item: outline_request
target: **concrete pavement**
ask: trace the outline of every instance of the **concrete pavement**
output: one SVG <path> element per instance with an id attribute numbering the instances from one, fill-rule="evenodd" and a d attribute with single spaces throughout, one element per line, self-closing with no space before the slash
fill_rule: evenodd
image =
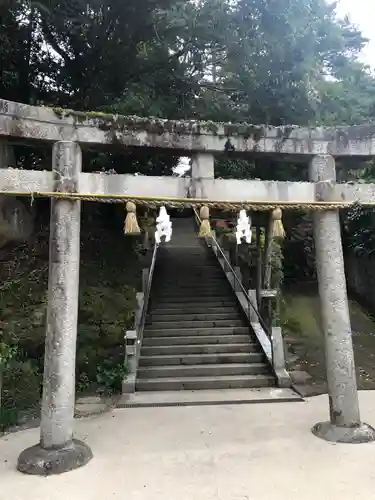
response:
<path id="1" fill-rule="evenodd" d="M 301 403 L 294 403 L 120 409 L 100 416 L 76 421 L 76 436 L 87 441 L 93 450 L 94 458 L 87 466 L 63 475 L 45 478 L 22 475 L 15 470 L 18 453 L 38 440 L 38 429 L 32 429 L 3 437 L 0 441 L 0 464 L 1 500 L 102 500 L 119 499 L 142 500 L 354 500 L 375 500 L 375 444 L 341 445 L 328 443 L 313 436 L 310 429 L 317 421 L 328 419 L 328 396 L 318 396 Z M 375 426 L 375 391 L 359 393 L 363 420 Z"/>

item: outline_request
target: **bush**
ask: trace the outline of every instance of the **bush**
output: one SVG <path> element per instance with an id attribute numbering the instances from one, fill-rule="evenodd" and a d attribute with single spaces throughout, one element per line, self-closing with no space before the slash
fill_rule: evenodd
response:
<path id="1" fill-rule="evenodd" d="M 2 429 L 18 423 L 25 412 L 32 414 L 39 414 L 40 407 L 42 380 L 42 374 L 34 362 L 30 361 L 13 361 L 4 372 L 3 381 L 3 393 L 2 406 L 0 412 L 0 428 Z"/>
<path id="2" fill-rule="evenodd" d="M 112 360 L 104 360 L 97 368 L 97 372 L 96 376 L 97 382 L 100 387 L 104 392 L 109 394 L 121 392 L 122 384 L 124 377 L 128 372 L 128 367 L 125 362 L 119 362 L 117 363 Z"/>
<path id="3" fill-rule="evenodd" d="M 126 238 L 122 235 L 123 209 L 115 216 L 115 208 L 100 204 L 85 204 L 83 208 L 82 220 L 79 313 L 76 364 L 76 389 L 78 393 L 92 393 L 98 390 L 98 384 L 103 391 L 112 392 L 120 390 L 124 369 L 124 333 L 131 324 L 136 301 L 135 291 L 139 289 L 143 257 L 138 252 L 138 239 Z M 40 412 L 40 402 L 44 357 L 48 267 L 48 227 L 46 218 L 32 245 L 25 245 L 9 254 L 8 261 L 3 260 L 0 269 L 0 340 L 18 348 L 18 361 L 11 364 L 4 374 L 4 403 L 0 418 L 0 426 L 4 428 L 17 423 L 29 411 L 31 416 Z M 48 203 L 45 211 L 48 215 Z"/>

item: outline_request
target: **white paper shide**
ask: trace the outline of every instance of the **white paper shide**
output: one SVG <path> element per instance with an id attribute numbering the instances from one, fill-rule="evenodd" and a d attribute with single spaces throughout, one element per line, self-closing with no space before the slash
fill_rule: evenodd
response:
<path id="1" fill-rule="evenodd" d="M 245 210 L 241 210 L 238 217 L 237 222 L 236 231 L 235 236 L 236 234 L 237 245 L 241 244 L 244 239 L 248 245 L 251 243 L 252 236 L 251 225 L 251 218 L 247 215 Z"/>
<path id="2" fill-rule="evenodd" d="M 164 206 L 160 208 L 159 215 L 156 220 L 156 225 L 155 240 L 158 245 L 162 241 L 163 236 L 165 242 L 169 242 L 171 240 L 172 232 L 172 222 L 170 221 L 170 217 L 167 212 Z"/>

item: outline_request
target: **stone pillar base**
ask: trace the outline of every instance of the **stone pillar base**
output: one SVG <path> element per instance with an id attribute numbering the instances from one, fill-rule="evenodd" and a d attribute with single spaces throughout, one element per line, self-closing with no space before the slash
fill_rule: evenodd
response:
<path id="1" fill-rule="evenodd" d="M 70 443 L 64 447 L 56 449 L 44 449 L 38 444 L 24 450 L 20 455 L 18 459 L 17 468 L 22 473 L 33 475 L 39 475 L 43 476 L 59 474 L 73 470 L 85 465 L 93 458 L 92 451 L 84 442 L 74 439 Z"/>
<path id="2" fill-rule="evenodd" d="M 312 433 L 316 436 L 329 442 L 353 444 L 367 443 L 375 441 L 375 429 L 368 425 L 369 424 L 362 423 L 358 426 L 354 427 L 344 427 L 335 425 L 330 422 L 324 422 L 318 423 L 312 428 Z"/>

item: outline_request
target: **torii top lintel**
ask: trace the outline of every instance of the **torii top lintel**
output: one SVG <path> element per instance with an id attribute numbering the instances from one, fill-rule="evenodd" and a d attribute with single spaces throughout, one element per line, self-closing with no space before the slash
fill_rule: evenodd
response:
<path id="1" fill-rule="evenodd" d="M 261 154 L 310 156 L 318 154 L 330 154 L 334 156 L 358 156 L 367 157 L 375 155 L 375 124 L 346 127 L 327 127 L 305 128 L 294 126 L 285 126 L 277 127 L 242 124 L 207 122 L 192 120 L 164 120 L 157 118 L 143 118 L 131 116 L 121 116 L 90 112 L 86 113 L 54 108 L 31 106 L 10 101 L 0 100 L 0 136 L 22 140 L 34 140 L 54 142 L 61 140 L 73 140 L 83 145 L 96 146 L 105 145 L 109 146 L 148 147 L 173 150 L 186 153 L 203 152 L 217 153 L 227 151 L 238 153 L 254 153 Z"/>

